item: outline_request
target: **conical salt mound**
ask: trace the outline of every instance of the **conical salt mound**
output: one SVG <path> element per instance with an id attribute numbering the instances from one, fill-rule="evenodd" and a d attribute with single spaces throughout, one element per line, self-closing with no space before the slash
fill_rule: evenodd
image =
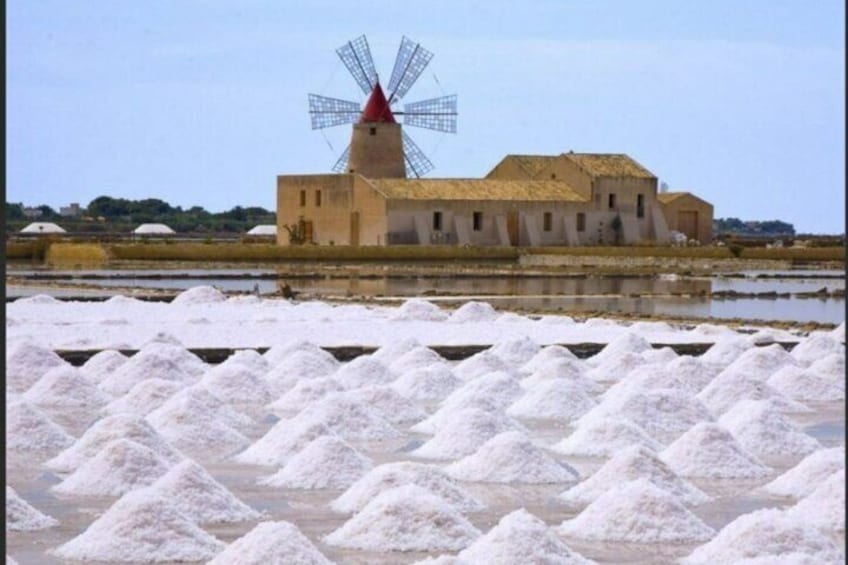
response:
<path id="1" fill-rule="evenodd" d="M 794 519 L 785 512 L 771 508 L 742 515 L 723 527 L 711 541 L 698 547 L 688 556 L 679 561 L 686 565 L 712 565 L 718 563 L 736 563 L 744 559 L 763 557 L 767 563 L 774 563 L 784 554 L 796 552 L 815 557 L 819 563 L 842 563 L 845 557 L 833 542 L 813 526 Z"/>
<path id="2" fill-rule="evenodd" d="M 391 341 L 387 344 L 382 346 L 373 353 L 371 357 L 382 362 L 388 366 L 408 352 L 423 345 L 415 338 L 403 338 L 396 341 Z"/>
<path id="3" fill-rule="evenodd" d="M 724 427 L 734 436 L 745 449 L 757 455 L 806 455 L 821 447 L 818 441 L 799 430 L 768 401 L 741 400 L 723 415 L 717 422 Z"/>
<path id="4" fill-rule="evenodd" d="M 746 351 L 755 346 L 748 339 L 735 335 L 722 338 L 718 340 L 702 355 L 699 358 L 702 362 L 722 369 L 728 366 Z"/>
<path id="5" fill-rule="evenodd" d="M 526 389 L 531 389 L 544 382 L 552 380 L 561 380 L 573 383 L 579 385 L 586 393 L 593 394 L 601 392 L 603 388 L 598 382 L 586 376 L 586 369 L 582 361 L 564 358 L 552 360 L 538 368 L 532 373 L 521 381 L 521 386 Z"/>
<path id="6" fill-rule="evenodd" d="M 494 406 L 505 409 L 523 395 L 524 391 L 517 380 L 512 374 L 502 371 L 497 371 L 489 374 L 482 375 L 468 381 L 462 386 L 456 390 L 441 403 L 442 407 L 475 405 L 477 399 L 489 399 Z"/>
<path id="7" fill-rule="evenodd" d="M 52 456 L 73 444 L 75 440 L 57 424 L 53 422 L 40 410 L 24 401 L 20 400 L 8 405 L 6 411 L 6 448 L 7 452 L 45 456 Z"/>
<path id="8" fill-rule="evenodd" d="M 843 371 L 837 378 L 816 370 L 817 363 L 808 368 L 792 365 L 788 365 L 778 370 L 768 379 L 767 384 L 788 398 L 802 402 L 835 402 L 845 400 L 844 366 L 842 367 Z"/>
<path id="9" fill-rule="evenodd" d="M 156 353 L 142 350 L 116 369 L 112 374 L 101 381 L 99 385 L 100 389 L 116 397 L 125 394 L 138 383 L 151 378 L 157 378 L 172 381 L 184 385 L 193 384 L 197 379 L 181 365 L 179 361 L 171 357 L 161 356 Z"/>
<path id="10" fill-rule="evenodd" d="M 646 479 L 640 479 L 617 486 L 601 495 L 576 517 L 563 523 L 558 530 L 560 534 L 582 539 L 639 543 L 688 543 L 709 540 L 716 532 L 684 507 L 677 498 L 654 485 Z"/>
<path id="11" fill-rule="evenodd" d="M 324 435 L 336 435 L 325 423 L 304 419 L 279 420 L 266 434 L 242 452 L 235 456 L 233 460 L 239 463 L 256 465 L 283 466 L 293 456 L 303 449 L 315 439 Z"/>
<path id="12" fill-rule="evenodd" d="M 254 349 L 243 349 L 235 352 L 226 359 L 219 367 L 228 366 L 235 364 L 239 364 L 248 368 L 257 375 L 261 375 L 270 370 L 271 365 L 265 357 Z"/>
<path id="13" fill-rule="evenodd" d="M 587 565 L 594 563 L 567 546 L 543 521 L 521 508 L 501 518 L 498 524 L 456 556 L 459 563 L 537 564 L 556 565 Z"/>
<path id="14" fill-rule="evenodd" d="M 539 419 L 549 419 L 561 422 L 570 422 L 579 418 L 597 405 L 581 386 L 573 382 L 562 379 L 553 379 L 540 383 L 517 400 L 507 409 L 507 414 L 516 418 Z"/>
<path id="15" fill-rule="evenodd" d="M 267 406 L 268 410 L 277 415 L 283 417 L 290 416 L 297 413 L 307 405 L 322 398 L 331 392 L 336 392 L 342 390 L 340 384 L 332 377 L 320 377 L 312 379 L 304 379 L 298 382 L 294 387 Z"/>
<path id="16" fill-rule="evenodd" d="M 194 377 L 198 377 L 211 367 L 203 361 L 196 355 L 188 350 L 177 340 L 166 334 L 166 337 L 171 339 L 153 339 L 149 342 L 143 345 L 140 351 L 130 359 L 138 357 L 138 355 L 148 356 L 148 355 L 163 359 L 169 359 L 179 366 L 184 371 Z"/>
<path id="17" fill-rule="evenodd" d="M 687 481 L 679 477 L 661 460 L 654 451 L 643 446 L 635 445 L 618 452 L 612 457 L 598 470 L 591 477 L 559 495 L 561 499 L 574 504 L 586 504 L 592 502 L 617 485 L 642 478 L 646 479 L 656 486 L 678 498 L 683 504 L 694 505 L 706 502 L 709 498 L 705 493 Z"/>
<path id="18" fill-rule="evenodd" d="M 263 354 L 263 358 L 267 361 L 272 368 L 292 354 L 299 351 L 320 354 L 324 354 L 332 356 L 316 344 L 310 341 L 301 339 L 296 339 L 277 345 L 272 346 Z"/>
<path id="19" fill-rule="evenodd" d="M 845 470 L 838 470 L 830 475 L 822 482 L 808 495 L 787 511 L 788 515 L 805 524 L 812 524 L 827 532 L 845 532 L 845 510 L 846 506 L 845 481 Z"/>
<path id="20" fill-rule="evenodd" d="M 666 369 L 673 374 L 678 376 L 685 385 L 682 390 L 695 394 L 699 392 L 710 383 L 717 373 L 716 369 L 708 365 L 699 357 L 694 357 L 681 355 L 666 365 Z"/>
<path id="21" fill-rule="evenodd" d="M 651 344 L 641 336 L 629 331 L 614 338 L 597 354 L 587 359 L 587 363 L 594 366 L 600 366 L 605 364 L 611 360 L 616 359 L 623 353 L 639 353 L 651 349 Z"/>
<path id="22" fill-rule="evenodd" d="M 460 481 L 520 484 L 571 483 L 579 480 L 579 473 L 567 464 L 558 462 L 538 447 L 534 446 L 530 440 L 520 432 L 511 431 L 502 433 L 491 438 L 472 454 L 446 467 L 445 472 Z"/>
<path id="23" fill-rule="evenodd" d="M 265 374 L 264 378 L 271 388 L 272 395 L 278 397 L 292 388 L 302 379 L 309 379 L 329 376 L 336 372 L 339 367 L 339 362 L 329 354 L 322 350 L 318 352 L 296 350 L 274 365 L 272 369 Z"/>
<path id="24" fill-rule="evenodd" d="M 209 560 L 223 549 L 226 545 L 205 532 L 174 506 L 173 501 L 158 496 L 148 487 L 128 492 L 91 524 L 83 533 L 56 549 L 54 553 L 61 558 L 88 561 L 127 562 L 131 561 L 152 562 Z"/>
<path id="25" fill-rule="evenodd" d="M 845 446 L 826 449 L 820 449 L 809 455 L 795 466 L 761 488 L 764 492 L 779 496 L 802 498 L 809 494 L 829 476 L 837 471 L 845 469 Z"/>
<path id="26" fill-rule="evenodd" d="M 766 379 L 777 370 L 788 365 L 796 365 L 797 361 L 781 346 L 777 344 L 748 349 L 724 369 L 747 375 L 762 380 Z"/>
<path id="27" fill-rule="evenodd" d="M 411 427 L 410 430 L 416 433 L 433 434 L 454 423 L 460 413 L 470 409 L 481 410 L 504 422 L 508 428 L 523 430 L 523 426 L 516 420 L 505 415 L 504 402 L 487 395 L 466 397 L 462 402 L 456 402 L 449 404 L 445 404 L 429 417 Z"/>
<path id="28" fill-rule="evenodd" d="M 568 455 L 603 457 L 612 456 L 621 449 L 634 445 L 642 445 L 656 451 L 663 449 L 662 445 L 645 433 L 643 429 L 629 421 L 613 417 L 602 417 L 589 420 L 580 420 L 578 425 L 571 435 L 551 447 L 556 451 Z"/>
<path id="29" fill-rule="evenodd" d="M 383 418 L 392 424 L 400 426 L 421 420 L 427 415 L 412 402 L 402 396 L 389 386 L 368 386 L 345 392 L 345 396 L 352 399 L 356 402 L 369 406 Z"/>
<path id="30" fill-rule="evenodd" d="M 671 389 L 690 396 L 698 393 L 700 389 L 687 380 L 686 376 L 673 371 L 663 364 L 649 363 L 634 368 L 621 380 L 609 388 L 602 396 L 603 401 L 635 390 Z"/>
<path id="31" fill-rule="evenodd" d="M 457 377 L 449 366 L 443 363 L 438 363 L 403 373 L 399 378 L 394 381 L 391 385 L 400 395 L 412 401 L 425 402 L 441 401 L 462 385 L 463 381 Z"/>
<path id="32" fill-rule="evenodd" d="M 541 349 L 541 345 L 535 341 L 526 336 L 518 339 L 503 341 L 492 346 L 488 351 L 497 356 L 513 367 L 520 367 L 530 361 Z"/>
<path id="33" fill-rule="evenodd" d="M 741 478 L 757 478 L 767 476 L 771 470 L 761 463 L 756 457 L 745 450 L 723 426 L 713 423 L 702 422 L 694 426 L 682 435 L 659 454 L 660 458 L 677 474 L 684 477 L 690 477 L 720 479 Z"/>
<path id="34" fill-rule="evenodd" d="M 748 375 L 725 370 L 713 379 L 696 397 L 718 418 L 740 400 L 769 400 L 775 403 L 775 407 L 785 412 L 796 413 L 810 411 L 808 407 L 784 396 L 764 381 Z"/>
<path id="35" fill-rule="evenodd" d="M 498 357 L 486 350 L 484 350 L 462 361 L 454 367 L 454 371 L 457 376 L 463 380 L 468 381 L 485 374 L 500 371 L 512 371 L 511 367 Z"/>
<path id="36" fill-rule="evenodd" d="M 47 371 L 56 367 L 71 366 L 50 349 L 28 341 L 23 341 L 9 348 L 6 353 L 6 386 L 10 391 L 21 393 L 33 386 Z"/>
<path id="37" fill-rule="evenodd" d="M 97 454 L 106 444 L 117 439 L 129 439 L 146 446 L 151 449 L 169 463 L 176 463 L 184 457 L 177 451 L 145 421 L 125 414 L 119 414 L 102 418 L 94 423 L 75 443 L 44 464 L 47 468 L 61 472 L 70 472 L 76 470 L 83 462 Z"/>
<path id="38" fill-rule="evenodd" d="M 329 505 L 333 511 L 344 513 L 352 513 L 360 511 L 367 503 L 385 491 L 401 485 L 414 484 L 425 488 L 448 502 L 462 512 L 473 512 L 481 510 L 485 507 L 461 487 L 441 469 L 434 465 L 411 462 L 396 462 L 381 465 L 373 469 L 353 484 Z"/>
<path id="39" fill-rule="evenodd" d="M 197 524 L 238 522 L 258 518 L 260 514 L 240 501 L 225 487 L 218 482 L 202 467 L 189 458 L 174 466 L 170 470 L 155 481 L 149 488 L 151 492 L 167 500 L 184 515 Z"/>
<path id="40" fill-rule="evenodd" d="M 333 392 L 306 407 L 291 420 L 298 421 L 306 421 L 323 423 L 336 434 L 347 440 L 373 440 L 388 439 L 397 437 L 401 434 L 393 425 L 363 401 L 352 397 L 345 393 Z"/>
<path id="41" fill-rule="evenodd" d="M 373 462 L 339 437 L 325 435 L 317 438 L 290 459 L 286 466 L 276 473 L 259 481 L 262 484 L 278 487 L 301 489 L 347 488 L 372 468 Z"/>
<path id="42" fill-rule="evenodd" d="M 214 287 L 206 285 L 199 285 L 186 290 L 178 294 L 171 302 L 172 305 L 196 305 L 220 303 L 226 301 L 226 295 Z"/>
<path id="43" fill-rule="evenodd" d="M 220 365 L 206 372 L 199 382 L 215 395 L 230 404 L 266 404 L 273 399 L 271 388 L 266 381 L 262 378 L 251 368 L 235 363 L 227 365 Z"/>
<path id="44" fill-rule="evenodd" d="M 798 345 L 794 347 L 791 353 L 791 357 L 797 361 L 805 365 L 809 365 L 830 354 L 836 353 L 845 356 L 845 345 L 832 336 L 826 334 L 816 333 L 800 341 Z"/>
<path id="45" fill-rule="evenodd" d="M 394 321 L 430 321 L 439 322 L 448 319 L 448 314 L 436 305 L 429 301 L 415 298 L 407 300 L 399 307 L 389 315 L 389 320 Z"/>
<path id="46" fill-rule="evenodd" d="M 480 535 L 479 531 L 454 507 L 440 497 L 417 485 L 405 485 L 384 492 L 372 500 L 358 513 L 339 528 L 324 538 L 325 543 L 333 546 L 376 551 L 455 551 L 465 547 Z"/>
<path id="47" fill-rule="evenodd" d="M 249 532 L 233 542 L 206 565 L 283 565 L 287 564 L 308 565 L 333 565 L 294 524 L 284 521 L 259 523 Z"/>
<path id="48" fill-rule="evenodd" d="M 44 407 L 83 408 L 97 409 L 106 405 L 111 399 L 102 392 L 77 369 L 69 366 L 60 366 L 49 370 L 23 395 L 23 399 L 37 406 Z"/>
<path id="49" fill-rule="evenodd" d="M 80 371 L 95 384 L 98 384 L 110 375 L 122 365 L 128 361 L 128 357 L 116 350 L 112 349 L 107 349 L 97 353 L 90 358 L 80 367 Z"/>
<path id="50" fill-rule="evenodd" d="M 186 386 L 182 383 L 156 378 L 150 378 L 136 384 L 124 395 L 110 402 L 103 411 L 108 414 L 117 414 L 124 413 L 143 418 L 148 414 L 161 406 Z"/>
<path id="51" fill-rule="evenodd" d="M 331 376 L 345 389 L 353 389 L 365 386 L 371 386 L 381 384 L 389 384 L 398 376 L 380 361 L 369 356 L 361 356 L 343 365 Z"/>
<path id="52" fill-rule="evenodd" d="M 642 352 L 641 355 L 647 364 L 660 364 L 664 365 L 670 363 L 679 357 L 671 347 L 665 346 L 665 347 L 649 349 Z"/>
<path id="53" fill-rule="evenodd" d="M 445 361 L 443 357 L 433 350 L 427 347 L 419 346 L 407 352 L 394 360 L 388 365 L 392 372 L 398 375 L 402 375 L 410 371 L 430 366 L 434 364 L 444 364 Z"/>
<path id="54" fill-rule="evenodd" d="M 476 301 L 468 301 L 452 313 L 448 319 L 449 322 L 457 323 L 478 322 L 493 322 L 499 315 L 495 309 L 488 303 Z"/>
<path id="55" fill-rule="evenodd" d="M 432 438 L 409 454 L 415 457 L 442 460 L 458 459 L 474 452 L 486 441 L 502 432 L 515 430 L 508 417 L 500 413 L 482 410 L 478 408 L 464 408 L 453 414 L 452 418 L 441 427 Z"/>
<path id="56" fill-rule="evenodd" d="M 604 361 L 597 364 L 592 368 L 585 372 L 585 376 L 599 383 L 614 383 L 619 381 L 625 377 L 633 368 L 648 363 L 640 353 L 629 351 L 619 351 L 610 354 Z"/>
<path id="57" fill-rule="evenodd" d="M 520 372 L 529 375 L 553 361 L 563 359 L 569 359 L 576 362 L 578 359 L 569 349 L 560 345 L 550 345 L 544 347 L 537 351 L 535 355 L 520 367 Z"/>
<path id="58" fill-rule="evenodd" d="M 55 519 L 42 513 L 28 503 L 18 495 L 12 487 L 6 486 L 6 527 L 7 531 L 34 531 L 56 526 L 60 523 Z"/>
<path id="59" fill-rule="evenodd" d="M 133 441 L 125 439 L 118 439 L 107 444 L 95 455 L 83 463 L 79 468 L 60 483 L 50 488 L 54 491 L 63 494 L 97 496 L 119 496 L 131 490 L 149 485 L 168 470 L 169 464 L 149 448 Z"/>

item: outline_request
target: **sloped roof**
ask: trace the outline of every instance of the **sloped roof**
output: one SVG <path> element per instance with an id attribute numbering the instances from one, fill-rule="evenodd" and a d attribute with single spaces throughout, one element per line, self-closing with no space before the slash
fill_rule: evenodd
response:
<path id="1" fill-rule="evenodd" d="M 673 192 L 657 193 L 657 199 L 661 204 L 666 204 L 684 197 L 700 202 L 706 205 L 712 206 L 713 205 L 690 192 L 684 191 Z"/>
<path id="2" fill-rule="evenodd" d="M 530 177 L 534 177 L 559 157 L 557 156 L 533 155 L 508 155 L 504 160 L 514 160 L 521 168 L 527 172 Z"/>
<path id="3" fill-rule="evenodd" d="M 139 234 L 171 234 L 175 233 L 173 229 L 166 225 L 161 223 L 146 223 L 138 226 L 132 233 Z"/>
<path id="4" fill-rule="evenodd" d="M 388 200 L 490 200 L 523 201 L 563 201 L 586 202 L 586 198 L 579 194 L 562 180 L 511 180 L 489 179 L 366 179 L 374 188 Z"/>
<path id="5" fill-rule="evenodd" d="M 572 161 L 593 177 L 623 177 L 656 178 L 656 176 L 627 155 L 623 154 L 601 154 L 579 153 L 563 153 L 562 156 Z"/>
<path id="6" fill-rule="evenodd" d="M 50 222 L 33 222 L 20 230 L 20 233 L 66 233 L 66 230 L 54 223 Z"/>

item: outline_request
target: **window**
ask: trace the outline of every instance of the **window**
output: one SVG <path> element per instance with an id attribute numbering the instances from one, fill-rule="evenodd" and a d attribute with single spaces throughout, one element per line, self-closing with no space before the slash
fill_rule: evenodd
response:
<path id="1" fill-rule="evenodd" d="M 438 211 L 433 213 L 433 231 L 441 231 L 442 227 L 442 213 Z"/>
<path id="2" fill-rule="evenodd" d="M 611 209 L 615 209 L 616 203 L 616 196 L 613 192 L 608 195 L 608 208 Z"/>
<path id="3" fill-rule="evenodd" d="M 376 135 L 377 131 L 376 127 L 370 127 L 369 130 L 369 135 L 374 136 Z"/>
<path id="4" fill-rule="evenodd" d="M 577 216 L 577 231 L 580 232 L 584 232 L 586 229 L 586 221 L 585 214 L 583 213 L 578 213 Z"/>
<path id="5" fill-rule="evenodd" d="M 482 222 L 483 218 L 482 216 L 482 212 L 474 211 L 472 217 L 472 223 L 473 231 L 482 231 Z"/>
<path id="6" fill-rule="evenodd" d="M 306 206 L 306 191 L 301 189 L 300 194 L 300 206 L 302 207 Z"/>
<path id="7" fill-rule="evenodd" d="M 644 194 L 637 194 L 637 199 L 636 210 L 637 218 L 644 218 Z"/>
<path id="8" fill-rule="evenodd" d="M 543 215 L 543 231 L 547 232 L 552 231 L 552 223 L 553 225 L 552 216 L 552 212 L 545 212 Z"/>
<path id="9" fill-rule="evenodd" d="M 550 178 L 552 179 L 556 179 L 556 175 L 555 173 L 551 173 Z"/>
<path id="10" fill-rule="evenodd" d="M 316 207 L 320 207 L 322 198 L 321 190 L 316 190 L 315 197 L 315 203 Z"/>

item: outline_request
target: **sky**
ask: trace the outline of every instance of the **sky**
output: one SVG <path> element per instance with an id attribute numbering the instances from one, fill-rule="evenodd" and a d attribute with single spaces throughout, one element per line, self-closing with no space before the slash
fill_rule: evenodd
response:
<path id="1" fill-rule="evenodd" d="M 802 233 L 845 233 L 845 5 L 839 0 L 717 0 L 706 2 L 659 0 L 391 1 L 127 0 L 7 0 L 6 201 L 57 207 L 76 201 L 83 205 L 102 195 L 134 199 L 157 198 L 185 207 L 199 205 L 216 213 L 238 205 L 276 208 L 276 175 L 329 172 L 350 139 L 350 125 L 312 131 L 308 116 L 307 93 L 365 102 L 334 49 L 365 33 L 382 81 L 388 83 L 400 39 L 406 35 L 435 55 L 402 102 L 458 94 L 458 132 L 454 135 L 413 128 L 407 131 L 437 167 L 427 177 L 482 177 L 508 153 L 554 155 L 567 151 L 629 154 L 674 190 L 689 190 L 714 204 L 715 217 L 789 221 Z"/>

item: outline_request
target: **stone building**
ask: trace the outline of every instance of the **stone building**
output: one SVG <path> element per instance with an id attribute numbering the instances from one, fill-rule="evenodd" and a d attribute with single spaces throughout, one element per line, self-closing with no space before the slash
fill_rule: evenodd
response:
<path id="1" fill-rule="evenodd" d="M 712 239 L 713 213 L 713 206 L 709 203 L 689 192 L 665 192 L 657 195 L 670 230 L 678 231 L 686 235 L 687 239 L 697 241 L 701 244 L 709 244 Z"/>

